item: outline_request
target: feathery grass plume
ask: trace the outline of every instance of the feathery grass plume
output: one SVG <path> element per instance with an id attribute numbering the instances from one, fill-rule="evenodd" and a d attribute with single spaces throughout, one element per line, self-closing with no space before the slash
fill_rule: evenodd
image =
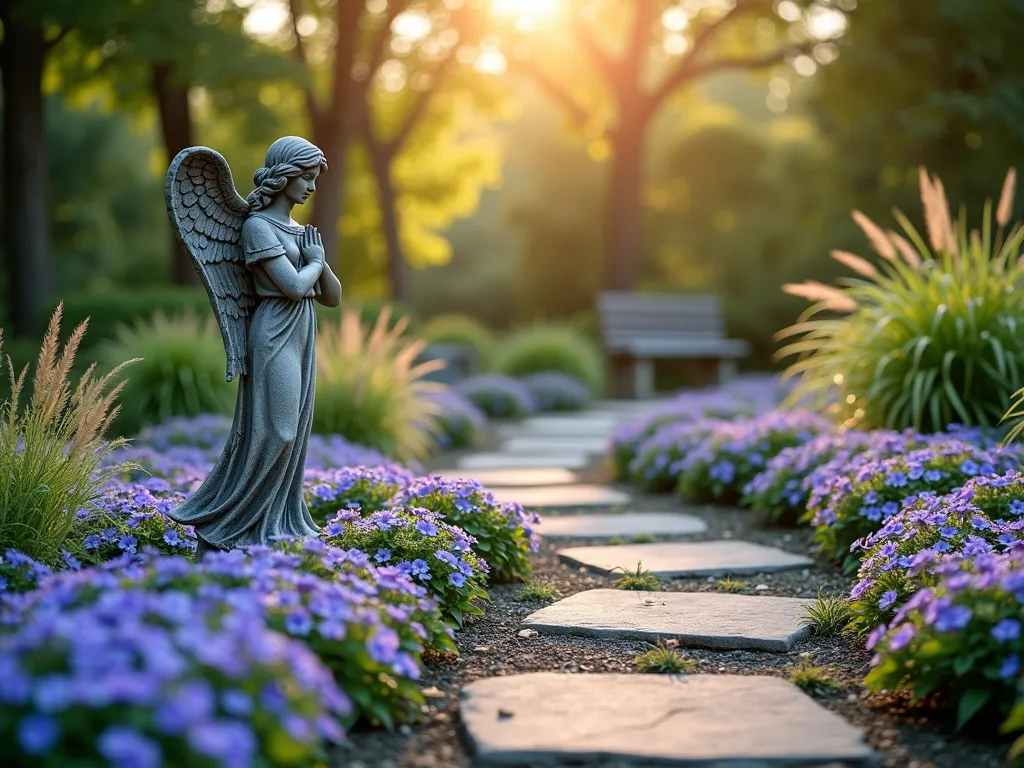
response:
<path id="1" fill-rule="evenodd" d="M 996 217 L 996 221 L 1000 228 L 1004 228 L 1008 225 L 1012 212 L 1015 191 L 1016 177 L 1016 173 L 1015 168 L 1010 168 L 1005 178 L 997 208 Z"/>
<path id="2" fill-rule="evenodd" d="M 894 245 L 886 236 L 880 227 L 862 212 L 858 210 L 854 210 L 852 214 L 852 218 L 865 234 L 873 248 L 884 258 L 890 261 L 895 261 L 897 254 Z"/>
<path id="3" fill-rule="evenodd" d="M 441 430 L 437 422 L 443 407 L 430 396 L 445 391 L 444 385 L 423 379 L 427 375 L 444 367 L 444 361 L 416 362 L 427 342 L 405 334 L 408 318 L 400 318 L 390 327 L 391 308 L 385 306 L 368 332 L 356 310 L 345 310 L 338 321 L 319 327 L 316 341 L 317 355 L 317 382 L 313 420 L 313 432 L 339 434 L 349 440 L 375 449 L 400 460 L 425 458 L 436 448 Z"/>
<path id="4" fill-rule="evenodd" d="M 844 428 L 941 430 L 953 423 L 989 427 L 1008 417 L 1024 418 L 1024 310 L 1024 261 L 1018 262 L 1024 231 L 1017 223 L 995 247 L 992 204 L 986 206 L 976 234 L 968 228 L 966 210 L 961 209 L 954 227 L 941 181 L 921 171 L 922 198 L 932 250 L 904 213 L 893 211 L 903 235 L 884 235 L 899 258 L 878 263 L 877 274 L 839 288 L 811 282 L 784 285 L 783 291 L 815 302 L 789 327 L 775 334 L 788 342 L 776 354 L 776 359 L 793 357 L 783 376 L 797 381 L 786 403 L 824 409 Z M 1006 393 L 1018 392 L 1019 399 L 1006 415 Z M 823 309 L 841 310 L 845 315 L 817 317 Z M 859 263 L 849 267 L 865 278 Z"/>
<path id="5" fill-rule="evenodd" d="M 0 550 L 16 549 L 44 563 L 55 564 L 79 508 L 87 508 L 101 495 L 105 482 L 129 467 L 122 465 L 98 469 L 106 455 L 125 444 L 122 438 L 106 442 L 102 436 L 117 413 L 116 400 L 123 384 L 114 384 L 123 369 L 137 360 L 124 361 L 104 377 L 95 378 L 92 365 L 73 389 L 68 379 L 74 358 L 86 330 L 87 320 L 78 325 L 62 349 L 59 343 L 62 304 L 52 314 L 37 359 L 29 402 L 22 407 L 21 398 L 29 368 L 27 364 L 18 376 L 8 355 L 6 359 L 11 383 L 11 398 L 0 406 Z"/>
<path id="6" fill-rule="evenodd" d="M 874 278 L 879 275 L 878 270 L 869 262 L 861 257 L 849 252 L 840 250 L 833 250 L 830 255 L 833 259 L 846 266 L 855 272 L 865 277 Z"/>

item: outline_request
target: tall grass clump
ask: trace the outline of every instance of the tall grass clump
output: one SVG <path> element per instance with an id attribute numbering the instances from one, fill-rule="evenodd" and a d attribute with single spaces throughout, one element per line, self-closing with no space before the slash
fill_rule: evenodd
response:
<path id="1" fill-rule="evenodd" d="M 408 321 L 404 317 L 390 324 L 390 308 L 384 307 L 372 327 L 366 328 L 356 311 L 344 311 L 339 322 L 321 325 L 317 337 L 317 382 L 313 421 L 313 432 L 340 435 L 351 441 L 374 449 L 399 460 L 424 458 L 436 447 L 439 430 L 436 420 L 442 408 L 429 396 L 445 390 L 441 384 L 424 380 L 424 376 L 444 366 L 442 361 L 415 362 L 426 344 L 423 340 L 405 334 Z"/>
<path id="2" fill-rule="evenodd" d="M 102 342 L 95 353 L 101 370 L 111 371 L 126 359 L 138 359 L 129 376 L 118 376 L 123 388 L 119 413 L 112 425 L 121 435 L 135 435 L 144 427 L 162 423 L 176 416 L 193 417 L 208 413 L 232 414 L 238 386 L 225 380 L 223 343 L 216 323 L 211 316 L 200 319 L 192 311 L 170 317 L 158 311 L 151 318 L 138 320 L 131 326 L 119 326 L 116 338 Z"/>
<path id="3" fill-rule="evenodd" d="M 92 365 L 73 388 L 68 378 L 88 323 L 78 325 L 62 348 L 59 343 L 62 306 L 58 305 L 50 320 L 36 362 L 30 396 L 25 390 L 29 364 L 16 374 L 10 358 L 6 358 L 11 390 L 10 399 L 0 405 L 0 551 L 15 550 L 44 563 L 55 563 L 79 509 L 88 508 L 102 493 L 105 482 L 123 470 L 123 466 L 99 469 L 99 464 L 109 453 L 124 444 L 121 438 L 106 443 L 102 437 L 117 413 L 116 401 L 123 385 L 115 382 L 130 361 L 124 362 L 102 377 L 96 376 Z"/>
<path id="4" fill-rule="evenodd" d="M 904 429 L 909 427 L 928 432 L 939 431 L 954 423 L 970 426 L 997 425 L 1006 410 L 1008 394 L 1024 386 L 1024 292 L 1021 285 L 1024 272 L 1019 257 L 1024 231 L 1020 223 L 1009 226 L 1016 173 L 1009 171 L 993 221 L 991 201 L 986 203 L 980 229 L 969 229 L 964 210 L 953 220 L 941 181 L 920 170 L 920 185 L 927 229 L 926 240 L 900 211 L 893 212 L 905 234 L 882 229 L 857 210 L 853 216 L 882 260 L 878 265 L 845 251 L 833 251 L 832 256 L 857 274 L 838 288 L 811 281 L 783 286 L 787 292 L 815 302 L 795 324 L 779 333 L 780 338 L 797 338 L 779 351 L 779 357 L 795 357 L 785 374 L 797 382 L 790 399 L 825 407 L 844 427 Z"/>
<path id="5" fill-rule="evenodd" d="M 553 325 L 536 325 L 514 331 L 502 340 L 495 353 L 493 369 L 508 376 L 519 377 L 542 372 L 558 372 L 566 374 L 584 383 L 594 395 L 601 393 L 604 385 L 604 367 L 600 351 L 590 339 L 571 326 Z"/>
<path id="6" fill-rule="evenodd" d="M 472 317 L 457 313 L 449 313 L 435 316 L 423 324 L 420 333 L 429 343 L 458 346 L 472 350 L 480 369 L 487 370 L 497 344 L 497 338 L 493 331 Z"/>

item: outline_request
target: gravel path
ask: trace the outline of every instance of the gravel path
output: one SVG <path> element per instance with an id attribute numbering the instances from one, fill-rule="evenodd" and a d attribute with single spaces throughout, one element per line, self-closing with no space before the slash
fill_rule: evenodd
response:
<path id="1" fill-rule="evenodd" d="M 631 659 L 652 647 L 643 641 L 611 641 L 579 637 L 519 636 L 521 620 L 547 603 L 519 601 L 517 585 L 493 586 L 485 615 L 470 622 L 456 637 L 460 656 L 430 659 L 422 682 L 429 698 L 422 722 L 393 732 L 365 731 L 352 733 L 349 742 L 332 756 L 332 766 L 349 768 L 441 768 L 471 766 L 459 734 L 458 703 L 459 687 L 482 677 L 537 671 L 580 673 L 635 672 Z M 686 649 L 683 654 L 695 661 L 700 674 L 785 674 L 786 669 L 806 662 L 828 668 L 837 688 L 832 694 L 815 694 L 816 700 L 864 731 L 884 768 L 1003 768 L 1008 743 L 991 736 L 957 734 L 948 713 L 923 704 L 912 708 L 904 698 L 867 694 L 861 684 L 870 656 L 855 639 L 816 636 L 798 644 L 788 653 Z M 803 530 L 767 530 L 758 528 L 749 514 L 740 510 L 709 507 L 684 507 L 676 497 L 643 495 L 631 488 L 623 488 L 634 495 L 633 511 L 682 511 L 703 518 L 710 528 L 699 539 L 735 538 L 773 546 L 798 554 L 809 553 L 809 534 Z M 844 594 L 851 582 L 835 568 L 820 564 L 812 568 L 744 578 L 751 594 L 813 598 L 820 590 L 825 594 Z M 608 541 L 563 540 L 547 545 L 533 558 L 535 576 L 553 585 L 563 598 L 583 590 L 610 586 L 616 579 L 561 565 L 554 551 L 559 548 Z M 661 584 L 660 589 L 674 591 L 708 591 L 716 588 L 709 579 L 681 579 Z M 602 481 L 604 469 L 597 463 L 581 476 L 581 482 Z M 432 461 L 426 470 L 453 465 L 451 454 Z"/>

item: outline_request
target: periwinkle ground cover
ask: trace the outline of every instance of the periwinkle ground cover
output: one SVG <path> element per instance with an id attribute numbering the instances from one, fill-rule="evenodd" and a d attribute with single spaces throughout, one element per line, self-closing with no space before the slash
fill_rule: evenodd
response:
<path id="1" fill-rule="evenodd" d="M 1001 719 L 1024 700 L 1020 685 L 1024 642 L 1024 549 L 1018 548 L 999 555 L 983 553 L 967 559 L 946 561 L 938 567 L 938 584 L 917 591 L 887 624 L 879 626 L 869 637 L 868 647 L 876 652 L 866 682 L 873 690 L 909 689 L 916 700 L 940 691 L 952 696 L 957 705 L 958 723 L 962 725 L 988 711 Z"/>
<path id="2" fill-rule="evenodd" d="M 636 447 L 634 458 L 628 463 L 628 477 L 647 491 L 654 493 L 667 493 L 676 489 L 681 461 L 700 445 L 704 440 L 718 431 L 728 429 L 731 422 L 714 419 L 699 418 L 694 420 L 670 423 L 659 428 Z"/>
<path id="3" fill-rule="evenodd" d="M 568 374 L 557 371 L 541 371 L 521 377 L 521 380 L 531 394 L 539 412 L 578 411 L 586 407 L 590 400 L 590 389 L 585 383 Z"/>
<path id="4" fill-rule="evenodd" d="M 922 588 L 934 586 L 937 570 L 946 563 L 987 554 L 993 554 L 1024 545 L 1024 476 L 1017 471 L 996 477 L 979 477 L 944 496 L 923 495 L 886 522 L 881 529 L 858 542 L 858 549 L 863 551 L 857 582 L 851 591 L 852 629 L 864 635 L 880 624 L 889 622 L 911 597 Z"/>
<path id="5" fill-rule="evenodd" d="M 491 579 L 495 581 L 509 581 L 525 579 L 530 571 L 529 553 L 539 551 L 539 537 L 535 528 L 541 519 L 536 513 L 525 511 L 519 503 L 499 502 L 479 483 L 470 479 L 448 479 L 438 476 L 418 478 L 394 496 L 391 504 L 427 508 L 474 538 L 473 548 L 477 555 L 488 564 Z"/>
<path id="6" fill-rule="evenodd" d="M 325 470 L 307 470 L 305 476 L 306 500 L 315 521 L 321 526 L 342 510 L 357 510 L 364 514 L 369 514 L 384 508 L 395 494 L 408 486 L 415 476 L 401 465 L 391 464 L 370 467 L 364 466 L 343 467 Z"/>
<path id="7" fill-rule="evenodd" d="M 733 421 L 710 435 L 678 462 L 678 488 L 681 495 L 689 501 L 709 501 L 736 502 L 741 498 L 743 489 L 765 466 L 769 460 L 784 449 L 800 445 L 834 430 L 834 426 L 821 416 L 808 412 L 796 411 L 788 412 L 772 411 L 750 419 Z"/>
<path id="8" fill-rule="evenodd" d="M 452 389 L 447 389 L 441 392 L 431 393 L 426 396 L 439 406 L 440 411 L 434 418 L 440 432 L 434 435 L 440 449 L 464 448 L 473 444 L 486 427 L 487 421 L 486 414 L 465 396 Z"/>
<path id="9" fill-rule="evenodd" d="M 1020 465 L 1019 450 L 994 450 L 982 448 L 958 438 L 933 441 L 924 447 L 894 456 L 877 457 L 865 453 L 847 462 L 833 461 L 824 467 L 808 503 L 806 518 L 816 528 L 815 539 L 822 554 L 840 561 L 849 572 L 858 566 L 855 542 L 881 528 L 884 522 L 898 513 L 902 506 L 912 503 L 922 493 L 946 494 L 975 477 L 999 475 Z"/>
<path id="10" fill-rule="evenodd" d="M 472 402 L 475 406 L 489 416 L 497 418 L 521 419 L 537 411 L 537 404 L 532 394 L 525 384 L 518 379 L 495 373 L 486 373 L 469 377 L 458 382 L 454 387 L 455 391 Z"/>

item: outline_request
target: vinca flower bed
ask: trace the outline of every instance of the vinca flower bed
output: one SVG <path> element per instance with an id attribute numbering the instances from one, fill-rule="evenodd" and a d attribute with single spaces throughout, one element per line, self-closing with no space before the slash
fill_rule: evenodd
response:
<path id="1" fill-rule="evenodd" d="M 730 428 L 731 422 L 713 419 L 698 419 L 691 421 L 672 423 L 662 426 L 636 448 L 635 456 L 629 464 L 628 473 L 630 480 L 648 492 L 665 493 L 673 491 L 677 488 L 681 462 L 707 438 L 717 432 Z"/>
<path id="2" fill-rule="evenodd" d="M 430 393 L 426 396 L 441 408 L 434 421 L 440 429 L 440 433 L 435 435 L 439 448 L 444 449 L 464 448 L 473 444 L 486 427 L 487 418 L 485 413 L 466 397 L 451 389 L 447 389 L 440 392 Z"/>
<path id="3" fill-rule="evenodd" d="M 857 548 L 864 551 L 857 582 L 850 594 L 854 617 L 850 627 L 864 635 L 880 624 L 889 622 L 913 594 L 926 587 L 934 586 L 936 570 L 947 562 L 990 554 L 1024 545 L 1024 476 L 1017 471 L 997 477 L 978 477 L 945 496 L 922 496 L 886 522 L 879 531 L 857 542 Z"/>
<path id="4" fill-rule="evenodd" d="M 512 581 L 526 578 L 530 571 L 529 553 L 539 551 L 539 537 L 534 527 L 541 521 L 536 513 L 525 511 L 519 504 L 499 502 L 475 480 L 448 480 L 439 476 L 418 478 L 395 496 L 390 502 L 397 506 L 425 507 L 473 537 L 473 551 L 488 564 L 491 579 L 497 581 Z"/>
<path id="5" fill-rule="evenodd" d="M 584 409 L 590 401 L 590 390 L 586 384 L 570 375 L 556 371 L 543 371 L 525 376 L 520 379 L 529 391 L 539 412 L 578 411 Z"/>
<path id="6" fill-rule="evenodd" d="M 716 431 L 683 457 L 678 464 L 678 490 L 685 500 L 699 502 L 706 501 L 735 502 L 740 500 L 743 488 L 763 470 L 768 461 L 784 449 L 798 446 L 834 429 L 833 425 L 822 417 L 808 412 L 784 412 L 774 411 L 752 419 L 735 421 Z"/>
<path id="7" fill-rule="evenodd" d="M 531 392 L 523 382 L 515 378 L 498 374 L 488 373 L 468 377 L 458 382 L 454 387 L 455 391 L 467 399 L 488 416 L 496 418 L 513 419 L 521 419 L 537 411 L 537 404 Z"/>
<path id="8" fill-rule="evenodd" d="M 413 481 L 414 475 L 403 467 L 395 464 L 374 467 L 358 466 L 324 470 L 307 470 L 304 478 L 307 489 L 306 500 L 314 519 L 319 525 L 323 525 L 341 510 L 355 510 L 368 514 L 381 510 L 396 493 L 405 488 Z"/>

